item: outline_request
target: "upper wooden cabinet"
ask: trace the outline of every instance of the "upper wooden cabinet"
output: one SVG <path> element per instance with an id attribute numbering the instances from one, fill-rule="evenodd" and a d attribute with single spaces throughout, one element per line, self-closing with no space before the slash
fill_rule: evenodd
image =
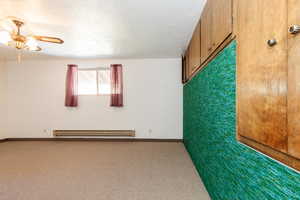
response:
<path id="1" fill-rule="evenodd" d="M 188 80 L 194 73 L 196 71 L 212 59 L 224 46 L 224 41 L 232 35 L 233 25 L 233 8 L 233 0 L 208 0 L 204 9 L 200 20 L 194 31 L 194 33 L 187 50 L 185 56 L 186 68 L 189 68 L 183 71 L 188 71 L 187 76 Z"/>
<path id="2" fill-rule="evenodd" d="M 202 14 L 201 21 L 201 62 L 204 62 L 221 44 L 232 32 L 233 28 L 232 14 L 233 2 L 232 0 L 208 0 Z"/>
<path id="3" fill-rule="evenodd" d="M 190 58 L 189 54 L 190 56 L 190 48 L 189 46 L 186 52 L 185 56 L 186 62 L 185 60 L 186 64 L 186 68 L 185 71 L 186 75 L 186 79 L 190 79 L 189 78 L 191 74 Z"/>
<path id="4" fill-rule="evenodd" d="M 232 32 L 233 28 L 233 14 L 232 16 L 233 10 L 232 11 L 233 5 L 233 0 L 212 0 L 211 5 L 212 3 L 212 14 L 213 12 L 212 21 L 212 47 L 214 51 Z"/>
<path id="5" fill-rule="evenodd" d="M 194 72 L 194 70 L 195 70 L 201 65 L 201 61 L 200 56 L 201 56 L 200 51 L 200 23 L 198 23 L 192 37 L 189 47 L 189 62 L 190 74 Z"/>
<path id="6" fill-rule="evenodd" d="M 189 48 L 190 47 L 188 47 L 183 57 L 182 58 L 182 83 L 186 83 L 189 79 L 191 75 L 191 72 L 189 64 L 190 64 Z"/>
<path id="7" fill-rule="evenodd" d="M 300 48 L 300 33 L 293 34 L 289 33 L 289 27 L 296 25 L 300 25 L 300 0 L 239 0 L 237 8 L 238 14 L 237 31 L 237 127 L 239 140 L 276 159 L 286 164 L 299 170 L 300 168 L 300 122 L 300 60 L 299 56 Z"/>
<path id="8" fill-rule="evenodd" d="M 201 62 L 203 63 L 209 56 L 212 52 L 212 40 L 213 36 L 212 29 L 212 24 L 213 20 L 212 15 L 213 17 L 212 8 L 212 1 L 214 0 L 208 0 L 202 14 L 201 19 Z"/>
<path id="9" fill-rule="evenodd" d="M 186 70 L 186 57 L 184 56 L 182 56 L 182 82 L 183 84 L 186 83 L 187 79 Z"/>

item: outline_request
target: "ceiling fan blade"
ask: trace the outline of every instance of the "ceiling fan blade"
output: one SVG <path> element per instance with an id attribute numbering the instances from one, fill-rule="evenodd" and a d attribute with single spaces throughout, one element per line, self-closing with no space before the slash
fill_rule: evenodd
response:
<path id="1" fill-rule="evenodd" d="M 1 30 L 5 30 L 9 32 L 9 33 L 13 33 L 17 31 L 17 28 L 15 24 L 8 18 L 3 18 L 5 19 L 1 19 L 0 22 L 0 28 Z"/>
<path id="2" fill-rule="evenodd" d="M 33 36 L 35 39 L 43 42 L 48 42 L 52 43 L 63 44 L 64 42 L 62 39 L 54 37 L 42 36 Z"/>

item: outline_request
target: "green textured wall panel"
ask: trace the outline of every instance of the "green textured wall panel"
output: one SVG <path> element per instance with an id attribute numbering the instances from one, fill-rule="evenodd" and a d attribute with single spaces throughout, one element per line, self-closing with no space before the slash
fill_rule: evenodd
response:
<path id="1" fill-rule="evenodd" d="M 300 175 L 292 170 L 272 160 L 237 142 L 235 138 L 236 132 L 235 123 L 236 123 L 235 100 L 236 43 L 234 41 L 225 49 L 184 87 L 184 143 L 210 195 L 213 200 L 300 200 Z"/>

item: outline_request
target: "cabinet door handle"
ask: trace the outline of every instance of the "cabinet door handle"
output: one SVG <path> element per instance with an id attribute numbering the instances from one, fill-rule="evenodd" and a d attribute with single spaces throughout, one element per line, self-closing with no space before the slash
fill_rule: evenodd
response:
<path id="1" fill-rule="evenodd" d="M 292 34 L 296 34 L 300 33 L 300 26 L 298 25 L 292 25 L 289 29 L 289 33 Z"/>
<path id="2" fill-rule="evenodd" d="M 277 43 L 276 39 L 270 39 L 272 40 L 268 40 L 267 43 L 270 47 L 272 47 L 277 44 Z"/>

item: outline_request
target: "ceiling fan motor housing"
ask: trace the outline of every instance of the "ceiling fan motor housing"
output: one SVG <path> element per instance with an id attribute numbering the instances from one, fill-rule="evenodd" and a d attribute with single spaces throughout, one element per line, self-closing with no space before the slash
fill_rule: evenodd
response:
<path id="1" fill-rule="evenodd" d="M 12 20 L 14 24 L 18 27 L 20 27 L 24 25 L 25 24 L 24 21 L 19 20 L 15 19 L 13 20 Z"/>

